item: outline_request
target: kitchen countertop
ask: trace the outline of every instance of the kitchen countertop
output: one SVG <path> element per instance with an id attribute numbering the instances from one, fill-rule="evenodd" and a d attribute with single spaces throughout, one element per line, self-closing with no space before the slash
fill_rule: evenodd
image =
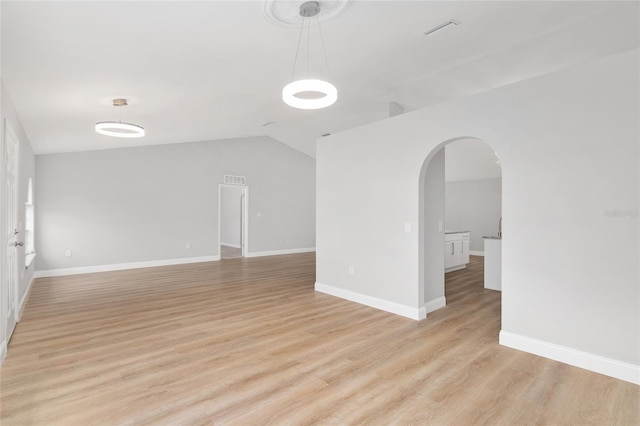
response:
<path id="1" fill-rule="evenodd" d="M 484 236 L 481 238 L 485 239 L 489 239 L 500 240 L 503 238 L 499 236 Z"/>
<path id="2" fill-rule="evenodd" d="M 445 234 L 451 234 L 464 233 L 468 233 L 471 231 L 455 231 L 445 230 Z"/>

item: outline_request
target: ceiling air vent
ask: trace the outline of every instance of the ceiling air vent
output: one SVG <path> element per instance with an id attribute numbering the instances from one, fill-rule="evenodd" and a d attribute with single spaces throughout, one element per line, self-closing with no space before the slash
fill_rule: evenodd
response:
<path id="1" fill-rule="evenodd" d="M 224 184 L 235 185 L 246 185 L 246 177 L 244 176 L 228 175 L 224 175 Z"/>
<path id="2" fill-rule="evenodd" d="M 454 20 L 450 20 L 437 26 L 424 32 L 421 34 L 427 36 L 444 29 L 452 26 L 456 26 L 461 24 L 461 22 Z"/>

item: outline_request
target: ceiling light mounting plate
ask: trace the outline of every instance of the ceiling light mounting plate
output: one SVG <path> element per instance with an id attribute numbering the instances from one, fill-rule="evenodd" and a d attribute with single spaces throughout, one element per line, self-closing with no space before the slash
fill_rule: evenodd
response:
<path id="1" fill-rule="evenodd" d="M 127 106 L 128 104 L 126 99 L 119 98 L 113 100 L 113 106 L 119 107 L 120 106 Z"/>
<path id="2" fill-rule="evenodd" d="M 352 0 L 320 0 L 314 1 L 292 0 L 265 0 L 263 10 L 265 17 L 272 23 L 278 26 L 296 28 L 302 26 L 305 17 L 302 13 L 302 7 L 308 8 L 305 13 L 309 13 L 317 9 L 317 12 L 313 15 L 309 15 L 314 21 L 323 22 L 341 14 L 349 5 Z M 315 8 L 307 3 L 316 3 Z"/>
<path id="3" fill-rule="evenodd" d="M 320 12 L 320 6 L 319 2 L 315 1 L 308 1 L 300 5 L 300 15 L 305 18 L 313 17 L 319 14 Z"/>

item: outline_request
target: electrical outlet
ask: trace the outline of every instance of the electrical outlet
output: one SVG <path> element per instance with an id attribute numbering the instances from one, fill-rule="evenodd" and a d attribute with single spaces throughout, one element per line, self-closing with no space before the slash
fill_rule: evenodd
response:
<path id="1" fill-rule="evenodd" d="M 439 222 L 438 223 L 438 231 L 441 232 L 443 231 L 443 222 L 441 221 Z"/>
<path id="2" fill-rule="evenodd" d="M 411 223 L 408 223 L 408 222 L 404 224 L 404 232 L 408 234 L 411 233 Z"/>
<path id="3" fill-rule="evenodd" d="M 186 250 L 187 249 L 190 249 L 191 247 L 191 245 L 188 241 L 185 245 Z"/>
<path id="4" fill-rule="evenodd" d="M 261 218 L 262 214 L 261 212 L 257 212 L 256 216 L 259 218 Z"/>
<path id="5" fill-rule="evenodd" d="M 65 256 L 67 257 L 71 257 L 72 255 L 72 250 L 68 249 L 66 250 L 65 251 Z"/>
<path id="6" fill-rule="evenodd" d="M 348 269 L 350 275 L 354 275 L 354 266 L 352 265 L 350 265 Z"/>

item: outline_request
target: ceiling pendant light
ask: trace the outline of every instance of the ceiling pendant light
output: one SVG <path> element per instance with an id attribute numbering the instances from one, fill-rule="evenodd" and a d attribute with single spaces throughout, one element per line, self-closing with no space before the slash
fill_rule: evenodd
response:
<path id="1" fill-rule="evenodd" d="M 282 91 L 282 98 L 285 103 L 295 108 L 304 109 L 318 109 L 328 107 L 337 101 L 337 90 L 334 85 L 326 81 L 306 77 L 308 78 L 293 81 L 284 87 Z M 300 5 L 300 9 L 299 13 L 302 18 L 302 23 L 294 63 L 292 75 L 292 80 L 294 79 L 299 50 L 306 19 L 317 16 L 320 12 L 320 4 L 316 1 L 308 1 Z M 309 73 L 309 48 L 310 46 L 309 33 L 311 23 L 309 22 L 307 29 L 307 77 Z M 325 63 L 328 73 L 328 65 L 319 20 L 317 23 L 320 35 Z"/>
<path id="2" fill-rule="evenodd" d="M 106 121 L 95 123 L 95 131 L 100 134 L 108 136 L 126 138 L 133 138 L 142 137 L 146 134 L 144 128 L 135 124 L 127 123 L 120 121 Z M 127 100 L 125 99 L 113 99 L 113 106 L 118 107 L 123 107 L 128 105 Z"/>

